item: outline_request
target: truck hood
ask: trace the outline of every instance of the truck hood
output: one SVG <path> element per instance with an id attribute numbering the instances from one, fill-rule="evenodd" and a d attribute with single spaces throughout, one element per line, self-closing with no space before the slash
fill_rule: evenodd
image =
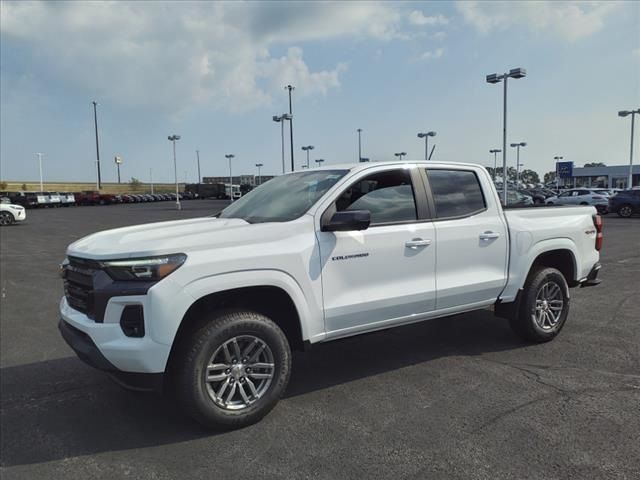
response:
<path id="1" fill-rule="evenodd" d="M 233 244 L 249 243 L 263 236 L 265 232 L 258 234 L 255 230 L 273 230 L 278 224 L 251 224 L 241 219 L 222 219 L 211 217 L 153 223 L 107 230 L 90 235 L 71 244 L 67 250 L 67 255 L 97 260 L 121 258 L 131 258 L 185 252 Z"/>

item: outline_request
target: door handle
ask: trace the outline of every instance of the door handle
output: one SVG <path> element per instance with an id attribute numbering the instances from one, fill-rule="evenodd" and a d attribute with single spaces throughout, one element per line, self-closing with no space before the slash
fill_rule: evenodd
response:
<path id="1" fill-rule="evenodd" d="M 405 242 L 405 247 L 413 249 L 417 249 L 421 247 L 429 246 L 430 245 L 432 241 L 429 239 L 425 239 L 417 238 L 410 241 Z"/>
<path id="2" fill-rule="evenodd" d="M 482 240 L 488 240 L 495 239 L 500 237 L 500 233 L 489 231 L 485 231 L 478 236 Z"/>

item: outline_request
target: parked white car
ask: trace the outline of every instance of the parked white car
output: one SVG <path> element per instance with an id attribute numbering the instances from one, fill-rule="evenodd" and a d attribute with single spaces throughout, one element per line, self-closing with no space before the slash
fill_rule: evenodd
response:
<path id="1" fill-rule="evenodd" d="M 364 163 L 320 168 L 281 175 L 254 189 L 213 217 L 137 225 L 93 234 L 69 245 L 61 270 L 66 290 L 60 304 L 60 333 L 82 360 L 119 378 L 122 382 L 150 387 L 161 382 L 175 392 L 183 410 L 205 425 L 217 428 L 236 428 L 256 422 L 273 408 L 286 388 L 291 373 L 292 349 L 401 325 L 494 306 L 495 314 L 509 319 L 514 330 L 529 342 L 550 342 L 561 330 L 569 315 L 569 287 L 597 285 L 603 223 L 593 207 L 503 209 L 487 170 L 473 164 L 408 161 Z"/>
<path id="2" fill-rule="evenodd" d="M 25 208 L 19 205 L 11 204 L 7 199 L 3 199 L 0 203 L 0 225 L 6 226 L 18 222 L 24 221 L 26 218 L 26 212 Z"/>
<path id="3" fill-rule="evenodd" d="M 61 201 L 61 205 L 64 206 L 68 206 L 75 205 L 76 201 L 75 200 L 75 196 L 73 193 L 67 192 L 61 192 L 58 194 Z"/>
<path id="4" fill-rule="evenodd" d="M 608 207 L 608 199 L 609 195 L 603 192 L 592 189 L 587 189 L 579 188 L 565 191 L 558 195 L 547 198 L 545 203 L 548 205 L 572 205 L 595 206 L 599 212 L 606 212 Z"/>

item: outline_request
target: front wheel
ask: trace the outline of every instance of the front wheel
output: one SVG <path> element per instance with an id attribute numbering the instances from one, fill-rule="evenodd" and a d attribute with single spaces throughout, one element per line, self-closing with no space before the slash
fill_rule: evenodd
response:
<path id="1" fill-rule="evenodd" d="M 203 425 L 219 430 L 240 428 L 255 423 L 265 416 L 276 404 L 286 388 L 289 380 L 291 368 L 291 351 L 286 337 L 280 328 L 266 316 L 251 311 L 231 310 L 212 314 L 201 327 L 194 330 L 181 344 L 178 355 L 172 362 L 175 373 L 175 386 L 178 399 L 188 414 Z"/>
<path id="2" fill-rule="evenodd" d="M 565 324 L 569 311 L 570 298 L 566 279 L 560 271 L 554 268 L 543 268 L 531 272 L 522 293 L 522 301 L 519 311 L 510 321 L 512 329 L 525 340 L 538 343 L 550 341 L 557 336 Z"/>
<path id="3" fill-rule="evenodd" d="M 5 211 L 1 211 L 3 212 L 0 212 L 0 225 L 9 225 L 13 224 L 15 220 L 13 216 L 10 212 Z"/>

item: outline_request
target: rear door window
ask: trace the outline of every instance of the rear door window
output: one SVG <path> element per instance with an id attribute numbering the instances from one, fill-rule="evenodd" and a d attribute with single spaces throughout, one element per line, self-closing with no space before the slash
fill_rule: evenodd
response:
<path id="1" fill-rule="evenodd" d="M 463 170 L 427 169 L 427 175 L 435 203 L 436 217 L 443 218 L 469 216 L 482 211 L 486 209 L 486 204 L 480 184 L 475 172 Z"/>

